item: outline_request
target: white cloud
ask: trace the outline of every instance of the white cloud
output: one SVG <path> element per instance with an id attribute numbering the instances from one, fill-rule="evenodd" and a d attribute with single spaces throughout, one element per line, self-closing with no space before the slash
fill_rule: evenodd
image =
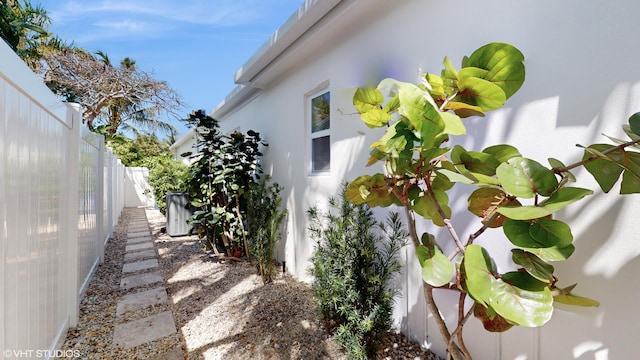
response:
<path id="1" fill-rule="evenodd" d="M 283 8 L 290 9 L 304 2 L 303 0 L 185 0 L 181 1 L 171 0 L 107 0 L 91 1 L 69 0 L 39 0 L 43 7 L 48 10 L 58 34 L 67 39 L 71 39 L 79 43 L 89 43 L 108 39 L 141 38 L 149 39 L 194 34 L 216 33 L 229 27 L 250 26 L 269 22 L 274 13 L 281 12 Z M 269 34 L 263 34 L 262 37 L 267 38 Z"/>

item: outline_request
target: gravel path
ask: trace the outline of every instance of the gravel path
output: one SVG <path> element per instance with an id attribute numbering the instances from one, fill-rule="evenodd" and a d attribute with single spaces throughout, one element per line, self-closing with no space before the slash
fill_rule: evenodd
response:
<path id="1" fill-rule="evenodd" d="M 85 359 L 346 359 L 345 355 L 325 331 L 315 309 L 315 301 L 307 284 L 298 281 L 286 274 L 279 275 L 272 284 L 264 285 L 251 263 L 217 262 L 202 250 L 195 237 L 171 237 L 161 232 L 166 220 L 157 210 L 146 210 L 159 261 L 159 270 L 163 275 L 168 297 L 167 302 L 116 315 L 117 303 L 129 292 L 120 288 L 124 260 L 127 228 L 133 213 L 140 210 L 126 208 L 120 219 L 113 238 L 106 247 L 105 262 L 100 265 L 85 296 L 81 302 L 79 326 L 70 330 L 62 350 L 77 350 Z M 172 312 L 177 329 L 177 333 L 127 349 L 113 345 L 113 335 L 116 325 L 135 320 L 166 311 Z M 408 341 L 400 334 L 392 332 L 377 359 L 439 359 L 428 352 L 422 351 L 418 345 Z M 148 289 L 155 289 L 156 285 L 149 285 Z M 136 292 L 148 290 L 140 287 Z"/>

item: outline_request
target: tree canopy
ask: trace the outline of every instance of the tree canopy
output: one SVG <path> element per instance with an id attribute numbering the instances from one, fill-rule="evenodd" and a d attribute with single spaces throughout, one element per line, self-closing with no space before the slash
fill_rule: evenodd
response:
<path id="1" fill-rule="evenodd" d="M 46 12 L 41 6 L 33 7 L 28 0 L 21 1 L 0 0 L 0 35 L 4 40 L 27 64 L 33 71 L 40 75 L 50 89 L 65 100 L 79 103 L 83 108 L 83 120 L 91 130 L 101 129 L 101 132 L 113 135 L 119 131 L 144 130 L 152 132 L 160 131 L 171 136 L 175 135 L 176 129 L 162 118 L 171 117 L 180 118 L 179 111 L 183 110 L 184 106 L 181 96 L 164 81 L 157 80 L 152 72 L 145 71 L 136 66 L 136 61 L 126 56 L 118 65 L 114 65 L 103 51 L 92 52 L 64 41 L 50 33 L 48 29 L 51 21 Z"/>

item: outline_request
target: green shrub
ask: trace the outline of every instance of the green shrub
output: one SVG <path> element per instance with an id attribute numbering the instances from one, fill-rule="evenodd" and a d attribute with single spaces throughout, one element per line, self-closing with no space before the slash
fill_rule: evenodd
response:
<path id="1" fill-rule="evenodd" d="M 157 205 L 162 214 L 166 214 L 166 196 L 167 192 L 176 192 L 185 190 L 185 186 L 184 182 L 188 167 L 179 161 L 168 157 L 157 157 L 150 160 L 146 165 L 150 167 L 148 181 L 153 190 L 153 194 Z"/>
<path id="2" fill-rule="evenodd" d="M 257 184 L 253 184 L 250 188 L 248 200 L 248 212 L 249 234 L 248 239 L 251 253 L 256 259 L 257 266 L 264 283 L 272 282 L 274 271 L 273 257 L 274 247 L 281 237 L 280 227 L 287 214 L 287 209 L 281 209 L 282 199 L 280 195 L 281 188 L 278 183 L 274 182 L 270 185 L 267 184 L 270 179 L 270 176 L 266 176 Z"/>
<path id="3" fill-rule="evenodd" d="M 310 231 L 316 242 L 316 248 L 311 260 L 313 266 L 310 273 L 315 277 L 312 286 L 313 295 L 319 302 L 319 309 L 324 322 L 351 359 L 363 359 L 374 356 L 391 325 L 392 302 L 395 293 L 389 286 L 391 280 L 402 267 L 397 257 L 408 235 L 404 230 L 397 213 L 391 213 L 384 223 L 377 223 L 368 205 L 354 205 L 345 199 L 344 187 L 339 199 L 331 198 L 330 205 L 337 213 L 321 213 L 315 206 L 307 211 L 311 219 Z"/>

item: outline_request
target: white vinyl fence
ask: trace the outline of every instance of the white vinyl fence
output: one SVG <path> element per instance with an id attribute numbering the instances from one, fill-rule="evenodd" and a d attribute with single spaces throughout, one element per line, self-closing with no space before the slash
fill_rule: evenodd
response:
<path id="1" fill-rule="evenodd" d="M 104 245 L 109 238 L 124 205 L 124 182 L 125 168 L 104 144 L 102 136 L 89 133 L 81 121 L 80 107 L 60 102 L 4 43 L 0 40 L 0 347 L 4 358 L 51 357 L 64 341 L 68 328 L 77 324 L 79 303 L 97 266 L 104 259 Z"/>

